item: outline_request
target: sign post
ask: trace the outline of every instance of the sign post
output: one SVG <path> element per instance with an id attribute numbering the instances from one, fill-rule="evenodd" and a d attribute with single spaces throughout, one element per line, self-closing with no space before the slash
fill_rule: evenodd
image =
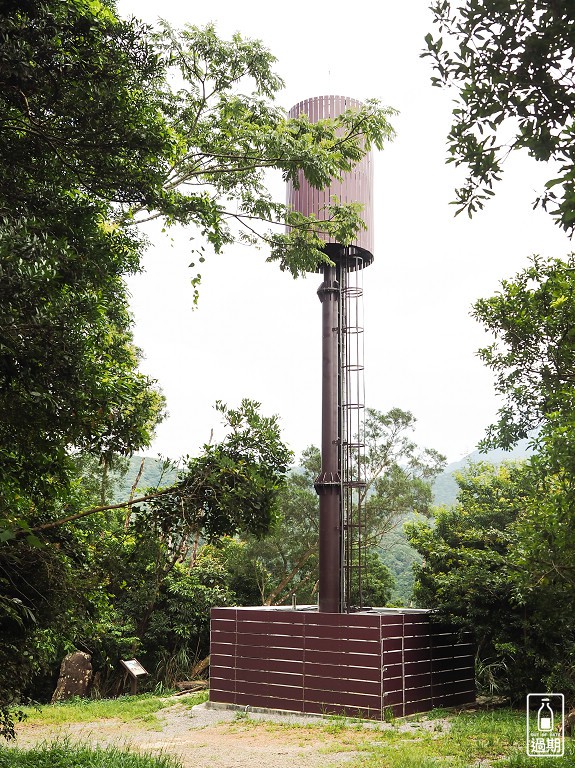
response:
<path id="1" fill-rule="evenodd" d="M 120 662 L 130 677 L 131 687 L 131 695 L 137 695 L 138 682 L 139 678 L 148 675 L 148 673 L 142 665 L 136 659 L 126 660 L 121 659 Z"/>

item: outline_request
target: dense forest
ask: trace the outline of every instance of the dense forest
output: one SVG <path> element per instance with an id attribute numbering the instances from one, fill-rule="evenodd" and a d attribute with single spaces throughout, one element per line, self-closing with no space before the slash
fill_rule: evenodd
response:
<path id="1" fill-rule="evenodd" d="M 360 109 L 317 124 L 287 117 L 273 100 L 283 83 L 274 70 L 274 58 L 259 41 L 220 39 L 213 27 L 151 30 L 136 20 L 122 20 L 105 0 L 6 2 L 0 14 L 0 634 L 0 735 L 13 736 L 13 706 L 25 700 L 49 701 L 62 657 L 74 648 L 92 655 L 95 695 L 116 695 L 124 689 L 119 659 L 137 656 L 151 673 L 147 685 L 163 689 L 195 673 L 208 652 L 210 606 L 317 601 L 317 448 L 295 458 L 282 439 L 277 416 L 263 415 L 259 403 L 216 404 L 226 434 L 189 459 L 140 465 L 166 404 L 154 380 L 139 370 L 125 279 L 139 270 L 146 243 L 138 224 L 156 218 L 166 227 L 185 225 L 199 234 L 198 261 L 237 242 L 264 242 L 267 257 L 295 277 L 326 261 L 321 234 L 349 244 L 362 224 L 358 206 L 332 203 L 323 221 L 294 214 L 265 187 L 269 168 L 294 181 L 300 172 L 318 188 L 393 137 L 392 111 L 370 100 Z M 503 404 L 481 447 L 506 450 L 529 438 L 531 452 L 523 462 L 491 464 L 480 458 L 455 476 L 456 491 L 434 506 L 433 485 L 445 468 L 442 455 L 412 442 L 415 417 L 408 411 L 367 409 L 366 420 L 365 557 L 369 567 L 363 597 L 370 605 L 412 601 L 475 636 L 479 686 L 519 699 L 529 690 L 559 690 L 575 702 L 575 255 L 560 260 L 535 256 L 493 296 L 477 301 L 472 313 L 494 341 L 479 351 Z M 549 60 L 571 72 L 575 29 L 558 4 L 541 4 L 538 15 L 526 20 L 516 3 L 465 3 L 455 12 L 443 1 L 433 11 L 445 37 L 426 38 L 438 85 L 455 86 L 461 101 L 450 137 L 453 162 L 467 166 L 469 178 L 458 194 L 459 206 L 473 215 L 493 193 L 503 154 L 525 148 L 538 160 L 559 159 L 562 174 L 549 182 L 540 201 L 567 231 L 575 226 L 571 73 L 559 81 L 546 75 Z M 513 144 L 496 145 L 502 123 L 518 127 Z M 283 225 L 265 234 L 253 228 L 255 221 Z M 202 288 L 199 274 L 191 281 L 195 297 Z M 500 78 L 502 61 L 516 77 Z"/>
<path id="2" fill-rule="evenodd" d="M 245 544 L 238 537 L 258 540 L 274 529 L 292 455 L 281 439 L 276 416 L 262 416 L 258 403 L 216 404 L 227 431 L 222 441 L 205 446 L 199 455 L 180 462 L 168 485 L 151 489 L 114 505 L 114 475 L 128 458 L 149 445 L 166 406 L 155 381 L 139 371 L 140 352 L 134 344 L 126 278 L 139 271 L 147 242 L 139 224 L 155 219 L 164 227 L 187 226 L 199 236 L 191 257 L 197 262 L 238 242 L 265 245 L 267 258 L 295 277 L 327 260 L 322 248 L 325 234 L 347 245 L 362 226 L 358 205 L 332 202 L 322 219 L 298 215 L 267 191 L 270 168 L 296 183 L 300 173 L 316 188 L 352 167 L 373 147 L 380 148 L 394 135 L 388 119 L 394 112 L 374 101 L 317 125 L 302 117 L 291 119 L 273 101 L 283 82 L 274 70 L 274 57 L 258 40 L 218 38 L 213 26 L 173 29 L 164 22 L 155 31 L 134 19 L 121 19 L 107 0 L 36 1 L 6 2 L 0 12 L 0 334 L 0 733 L 13 735 L 10 705 L 24 699 L 48 699 L 61 658 L 74 647 L 92 654 L 99 694 L 117 693 L 123 682 L 118 663 L 122 656 L 139 654 L 151 670 L 151 684 L 170 685 L 179 675 L 189 675 L 195 658 L 207 653 L 208 606 L 240 599 Z M 201 277 L 192 278 L 192 299 L 197 300 Z M 262 589 L 249 581 L 243 592 Z"/>
<path id="3" fill-rule="evenodd" d="M 420 563 L 422 558 L 409 542 L 404 527 L 405 523 L 417 520 L 417 512 L 402 510 L 374 550 L 382 564 L 390 571 L 387 580 L 391 587 L 384 600 L 386 604 L 396 606 L 414 606 L 413 588 L 415 576 L 413 567 L 415 563 Z M 498 466 L 506 462 L 525 460 L 530 454 L 529 441 L 525 439 L 509 450 L 493 449 L 482 452 L 476 451 L 456 462 L 449 464 L 430 481 L 431 503 L 429 507 L 450 506 L 456 503 L 460 488 L 457 479 L 469 466 L 481 462 Z M 112 497 L 114 501 L 121 502 L 129 497 L 136 482 L 136 493 L 145 493 L 146 489 L 170 484 L 176 478 L 177 470 L 170 463 L 156 457 L 134 455 L 113 473 Z M 317 504 L 314 512 L 313 495 L 309 499 L 308 513 L 312 516 L 319 514 Z M 305 467 L 291 469 L 289 474 L 305 472 Z M 308 477 L 308 491 L 312 491 L 311 477 Z M 289 516 L 284 524 L 289 527 L 290 521 Z"/>

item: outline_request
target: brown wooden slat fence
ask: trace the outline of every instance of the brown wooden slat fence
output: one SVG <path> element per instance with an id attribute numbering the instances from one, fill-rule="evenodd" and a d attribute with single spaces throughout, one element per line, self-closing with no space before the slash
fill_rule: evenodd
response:
<path id="1" fill-rule="evenodd" d="M 218 608 L 212 610 L 211 635 L 210 700 L 214 702 L 323 714 L 333 713 L 380 719 L 389 707 L 396 717 L 429 710 L 435 707 L 453 706 L 475 701 L 474 666 L 474 648 L 468 637 L 460 637 L 450 628 L 433 621 L 428 612 L 417 612 L 332 614 L 301 610 L 265 608 Z"/>

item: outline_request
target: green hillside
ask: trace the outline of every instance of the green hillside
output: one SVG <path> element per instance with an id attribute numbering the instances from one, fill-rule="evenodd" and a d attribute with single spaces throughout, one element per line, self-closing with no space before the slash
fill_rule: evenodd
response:
<path id="1" fill-rule="evenodd" d="M 421 559 L 417 552 L 410 545 L 403 532 L 403 523 L 412 517 L 408 515 L 397 528 L 387 536 L 379 552 L 381 559 L 390 570 L 395 578 L 396 586 L 391 600 L 402 605 L 409 605 L 412 597 L 413 581 L 412 565 Z M 531 452 L 528 447 L 529 441 L 524 439 L 511 451 L 494 450 L 486 453 L 475 451 L 456 462 L 449 464 L 443 472 L 437 478 L 433 486 L 434 496 L 434 502 L 435 506 L 454 504 L 457 498 L 458 486 L 454 476 L 470 464 L 480 461 L 484 461 L 494 464 L 527 458 Z"/>
<path id="2" fill-rule="evenodd" d="M 532 452 L 529 448 L 530 440 L 526 439 L 519 442 L 513 449 L 506 451 L 499 449 L 492 450 L 486 453 L 482 453 L 477 450 L 459 460 L 448 465 L 444 471 L 436 478 L 433 488 L 435 506 L 444 505 L 449 506 L 455 502 L 458 489 L 454 474 L 461 471 L 470 464 L 481 461 L 497 465 L 507 461 L 513 461 L 527 458 Z"/>
<path id="3" fill-rule="evenodd" d="M 395 587 L 392 594 L 392 603 L 402 606 L 407 606 L 411 604 L 414 579 L 412 565 L 421 560 L 420 556 L 410 545 L 403 532 L 403 524 L 414 516 L 410 514 L 401 522 L 396 529 L 388 534 L 378 551 L 381 560 L 390 570 L 395 580 Z"/>
<path id="4" fill-rule="evenodd" d="M 420 559 L 418 553 L 410 546 L 403 532 L 403 523 L 412 516 L 408 515 L 386 538 L 379 552 L 382 561 L 389 568 L 397 583 L 392 598 L 392 602 L 403 605 L 409 605 L 412 597 L 413 579 L 412 565 Z M 433 487 L 435 505 L 452 505 L 456 500 L 458 488 L 454 475 L 470 464 L 479 461 L 486 461 L 497 465 L 504 461 L 524 459 L 529 455 L 528 440 L 523 440 L 511 451 L 496 450 L 485 453 L 475 451 L 456 462 L 451 463 L 437 478 Z M 170 469 L 166 470 L 165 462 L 159 458 L 136 456 L 132 457 L 125 475 L 117 479 L 116 501 L 126 500 L 129 496 L 143 460 L 144 466 L 138 485 L 139 493 L 147 488 L 168 485 L 176 480 L 177 471 Z"/>
<path id="5" fill-rule="evenodd" d="M 115 501 L 120 502 L 128 499 L 141 467 L 143 460 L 144 464 L 137 486 L 137 495 L 148 488 L 171 485 L 175 480 L 178 473 L 172 468 L 166 467 L 167 463 L 164 459 L 135 455 L 130 458 L 128 467 L 125 473 L 115 479 Z"/>

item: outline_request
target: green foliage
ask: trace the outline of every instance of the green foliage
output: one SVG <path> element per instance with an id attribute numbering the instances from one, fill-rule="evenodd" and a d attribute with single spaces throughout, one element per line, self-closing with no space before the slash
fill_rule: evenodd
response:
<path id="1" fill-rule="evenodd" d="M 82 202 L 82 192 L 88 193 L 83 202 L 89 208 L 89 199 L 112 200 L 141 199 L 163 180 L 168 159 L 167 148 L 173 141 L 161 111 L 161 102 L 157 90 L 163 74 L 158 55 L 150 45 L 145 27 L 135 21 L 121 21 L 100 1 L 90 3 L 74 0 L 65 7 L 49 0 L 36 3 L 29 2 L 9 4 L 2 16 L 3 57 L 2 119 L 4 127 L 2 147 L 2 190 L 11 191 L 16 201 L 27 208 L 55 212 L 69 199 L 72 206 Z"/>
<path id="2" fill-rule="evenodd" d="M 296 276 L 316 267 L 318 262 L 326 261 L 319 233 L 328 232 L 348 244 L 362 225 L 356 204 L 341 205 L 335 200 L 321 220 L 301 216 L 271 198 L 266 186 L 266 170 L 278 169 L 284 178 L 299 183 L 299 172 L 315 187 L 324 187 L 333 178 L 352 168 L 371 147 L 381 148 L 394 135 L 387 119 L 396 112 L 369 99 L 360 110 L 350 110 L 340 117 L 311 124 L 306 116 L 290 119 L 272 101 L 284 82 L 272 70 L 275 59 L 258 41 L 247 40 L 237 34 L 229 41 L 219 39 L 212 24 L 202 28 L 189 25 L 178 31 L 163 23 L 154 40 L 167 72 L 162 89 L 163 111 L 175 141 L 175 152 L 159 198 L 153 205 L 125 205 L 122 214 L 126 221 L 164 216 L 167 223 L 194 223 L 215 251 L 238 240 L 253 244 L 264 243 L 271 252 L 269 257 Z M 263 232 L 260 223 L 289 225 L 289 231 Z M 176 91 L 165 85 L 173 80 L 183 85 Z M 204 259 L 204 246 L 195 250 L 200 262 Z"/>
<path id="3" fill-rule="evenodd" d="M 384 564 L 376 551 L 367 551 L 359 568 L 357 561 L 353 563 L 354 567 L 351 580 L 351 590 L 349 601 L 351 605 L 378 606 L 386 606 L 390 601 L 395 583 L 394 579 L 388 567 Z"/>
<path id="4" fill-rule="evenodd" d="M 72 469 L 67 452 L 71 446 L 109 457 L 114 453 L 127 454 L 147 444 L 164 404 L 151 379 L 137 372 L 139 354 L 133 343 L 123 276 L 138 270 L 142 242 L 135 233 L 112 225 L 109 217 L 118 200 L 130 199 L 159 183 L 166 160 L 157 156 L 166 149 L 167 130 L 149 86 L 159 76 L 158 60 L 146 42 L 142 26 L 121 22 L 102 4 L 41 2 L 9 5 L 0 21 L 2 52 L 0 111 L 0 327 L 0 464 L 3 473 L 0 512 L 9 531 L 27 517 L 31 505 L 46 508 L 64 494 Z"/>
<path id="5" fill-rule="evenodd" d="M 200 457 L 189 459 L 180 474 L 177 484 L 168 493 L 151 501 L 150 506 L 157 527 L 173 540 L 184 540 L 198 531 L 209 540 L 242 532 L 260 536 L 268 531 L 274 520 L 279 495 L 292 455 L 281 439 L 277 417 L 264 417 L 259 414 L 259 403 L 244 399 L 239 409 L 232 409 L 218 402 L 216 408 L 223 415 L 229 434 L 219 443 L 205 445 Z"/>
<path id="6" fill-rule="evenodd" d="M 503 281 L 499 294 L 475 303 L 474 314 L 494 336 L 494 342 L 479 353 L 495 374 L 495 387 L 505 403 L 482 445 L 509 449 L 531 434 L 534 452 L 526 463 L 495 468 L 480 464 L 458 476 L 459 492 L 455 507 L 436 510 L 434 527 L 421 522 L 408 525 L 409 538 L 424 560 L 416 568 L 416 596 L 421 604 L 438 609 L 443 617 L 473 632 L 478 644 L 477 671 L 486 689 L 506 691 L 517 697 L 536 689 L 560 689 L 575 702 L 575 572 L 573 564 L 575 549 L 575 466 L 573 462 L 573 419 L 575 347 L 573 343 L 573 276 L 575 261 L 572 255 L 564 261 L 532 257 L 530 265 L 511 280 Z"/>
<path id="7" fill-rule="evenodd" d="M 191 671 L 196 663 L 209 654 L 210 608 L 233 604 L 233 596 L 227 585 L 227 573 L 220 562 L 208 552 L 201 550 L 194 563 L 176 563 L 169 572 L 156 575 L 155 583 L 142 576 L 141 581 L 143 588 L 138 594 L 133 588 L 124 592 L 117 600 L 118 609 L 124 619 L 135 626 L 139 642 L 139 656 L 146 667 L 153 671 L 154 678 L 170 688 L 179 680 L 190 678 Z"/>
<path id="8" fill-rule="evenodd" d="M 500 292 L 475 304 L 474 314 L 494 337 L 494 343 L 479 351 L 483 361 L 494 371 L 496 391 L 504 399 L 497 423 L 490 427 L 483 445 L 508 449 L 530 434 L 535 452 L 526 464 L 509 475 L 479 472 L 471 487 L 465 477 L 455 508 L 437 512 L 435 529 L 412 528 L 413 543 L 426 560 L 418 572 L 418 596 L 475 631 L 480 645 L 479 667 L 489 685 L 499 686 L 498 675 L 507 674 L 507 684 L 516 694 L 540 684 L 558 688 L 575 700 L 575 572 L 573 564 L 575 549 L 575 471 L 573 445 L 575 426 L 573 416 L 575 359 L 573 301 L 575 260 L 572 254 L 563 260 L 532 257 L 530 265 L 510 280 L 503 281 Z"/>
<path id="9" fill-rule="evenodd" d="M 239 538 L 223 537 L 210 550 L 210 554 L 221 563 L 226 573 L 226 584 L 233 596 L 232 601 L 234 605 L 243 606 L 258 605 L 262 603 L 262 597 L 260 589 L 259 574 L 262 566 L 260 561 L 253 558 L 251 549 L 245 540 L 252 537 Z M 255 544 L 260 546 L 265 542 L 267 537 L 261 539 L 254 539 Z"/>
<path id="10" fill-rule="evenodd" d="M 413 605 L 413 592 L 414 580 L 413 565 L 422 559 L 408 541 L 403 528 L 403 523 L 386 535 L 377 551 L 382 562 L 389 570 L 394 582 L 392 593 L 388 603 L 397 607 Z M 402 522 L 406 522 L 412 519 L 411 513 Z"/>
<path id="11" fill-rule="evenodd" d="M 397 524 L 385 535 L 379 548 L 379 553 L 383 562 L 390 570 L 395 580 L 395 586 L 392 597 L 393 604 L 399 606 L 411 605 L 413 600 L 413 588 L 414 582 L 413 565 L 421 561 L 421 557 L 409 543 L 403 530 L 403 523 L 413 520 L 418 511 L 400 512 Z M 419 510 L 427 515 L 433 504 L 449 506 L 455 503 L 461 489 L 457 482 L 456 477 L 467 470 L 469 464 L 487 461 L 496 465 L 512 460 L 523 460 L 533 453 L 526 440 L 522 440 L 514 449 L 504 450 L 498 448 L 489 450 L 487 453 L 476 451 L 460 461 L 451 464 L 443 471 L 434 477 L 432 484 L 432 498 L 427 494 Z"/>
<path id="12" fill-rule="evenodd" d="M 272 70 L 275 59 L 258 41 L 247 40 L 236 34 L 230 42 L 219 39 L 212 24 L 202 28 L 189 25 L 177 32 L 164 22 L 155 40 L 166 67 L 168 80 L 173 73 L 183 85 L 177 92 L 164 89 L 165 113 L 177 142 L 171 169 L 164 183 L 162 203 L 149 216 L 166 215 L 168 222 L 195 223 L 216 251 L 237 239 L 254 244 L 262 242 L 271 250 L 270 257 L 295 276 L 316 268 L 318 262 L 326 261 L 319 233 L 328 232 L 340 242 L 349 243 L 362 225 L 357 204 L 341 205 L 335 200 L 321 220 L 299 215 L 271 197 L 266 186 L 266 170 L 279 169 L 284 179 L 299 184 L 299 172 L 315 187 L 325 187 L 331 179 L 352 168 L 371 147 L 381 148 L 394 134 L 387 119 L 396 112 L 369 99 L 360 110 L 350 110 L 335 119 L 311 123 L 306 116 L 289 119 L 272 101 L 284 83 Z M 258 222 L 289 225 L 288 232 L 263 232 Z M 125 216 L 138 218 L 138 207 L 126 207 Z M 237 86 L 251 85 L 252 92 L 242 93 Z M 196 253 L 203 259 L 204 251 L 201 246 Z"/>
<path id="13" fill-rule="evenodd" d="M 428 515 L 433 498 L 432 485 L 434 479 L 443 469 L 445 458 L 433 449 L 420 449 L 409 437 L 415 426 L 416 420 L 412 413 L 395 408 L 386 413 L 372 409 L 367 409 L 365 428 L 365 456 L 363 460 L 367 485 L 362 492 L 361 502 L 366 516 L 366 536 L 371 546 L 378 546 L 384 537 L 395 528 L 406 514 L 413 511 Z"/>
<path id="14" fill-rule="evenodd" d="M 9 748 L 0 748 L 0 768 L 181 768 L 181 763 L 170 755 L 154 756 L 132 752 L 112 746 L 105 747 L 77 744 L 73 744 L 66 740 L 61 740 L 29 749 Z"/>
<path id="15" fill-rule="evenodd" d="M 561 689 L 571 697 L 575 689 L 566 672 L 573 666 L 575 630 L 572 589 L 558 578 L 540 578 L 528 554 L 531 549 L 526 531 L 531 528 L 539 511 L 543 512 L 536 478 L 529 464 L 510 464 L 495 468 L 486 464 L 477 464 L 458 477 L 460 489 L 457 505 L 449 509 L 441 507 L 435 511 L 433 527 L 425 521 L 411 523 L 406 526 L 409 540 L 424 560 L 415 566 L 416 578 L 415 595 L 420 605 L 437 609 L 442 618 L 466 629 L 474 635 L 478 648 L 478 660 L 481 668 L 489 668 L 492 684 L 517 697 L 562 677 Z"/>
<path id="16" fill-rule="evenodd" d="M 265 185 L 265 173 L 273 168 L 295 181 L 300 171 L 313 185 L 325 185 L 331 177 L 351 168 L 371 146 L 380 147 L 393 133 L 386 119 L 391 112 L 370 101 L 361 109 L 313 126 L 305 117 L 289 120 L 272 102 L 282 82 L 272 69 L 274 58 L 261 44 L 234 36 L 232 41 L 219 40 L 212 26 L 175 31 L 164 24 L 155 34 L 135 21 L 121 21 L 105 4 L 75 1 L 67 5 L 45 0 L 39 3 L 9 4 L 0 22 L 3 55 L 0 79 L 0 270 L 0 456 L 3 486 L 1 515 L 7 532 L 24 527 L 30 506 L 52 504 L 59 493 L 64 495 L 72 470 L 67 457 L 71 447 L 111 459 L 114 454 L 128 455 L 149 443 L 151 431 L 161 417 L 163 401 L 152 380 L 137 371 L 139 353 L 133 344 L 124 277 L 138 271 L 145 242 L 136 225 L 143 220 L 159 218 L 166 224 L 193 225 L 216 252 L 239 239 L 258 239 L 255 227 L 259 221 L 291 226 L 290 232 L 263 236 L 273 258 L 296 275 L 324 259 L 318 232 L 337 232 L 346 243 L 361 225 L 356 205 L 341 206 L 334 202 L 324 222 L 294 218 L 283 203 L 274 203 Z"/>
<path id="17" fill-rule="evenodd" d="M 21 722 L 25 719 L 26 715 L 21 709 L 15 710 L 6 704 L 2 704 L 0 707 L 0 737 L 5 739 L 7 741 L 12 741 L 16 738 L 15 721 Z M 5 696 L 5 701 L 8 699 Z"/>
<path id="18" fill-rule="evenodd" d="M 499 421 L 490 429 L 486 442 L 507 447 L 534 428 L 538 430 L 533 442 L 536 452 L 529 464 L 531 491 L 529 500 L 515 527 L 519 543 L 514 558 L 523 592 L 529 595 L 545 594 L 548 603 L 561 606 L 561 620 L 552 623 L 564 628 L 560 644 L 565 658 L 553 668 L 552 676 L 571 696 L 575 690 L 575 672 L 573 660 L 575 637 L 571 624 L 562 620 L 565 614 L 572 614 L 575 603 L 575 573 L 573 565 L 575 550 L 574 530 L 575 472 L 573 445 L 575 426 L 573 418 L 575 354 L 573 339 L 573 302 L 575 258 L 571 255 L 564 261 L 533 257 L 530 265 L 512 280 L 504 282 L 500 294 L 476 303 L 475 315 L 495 335 L 495 342 L 479 353 L 496 374 L 496 388 L 505 400 L 499 414 Z"/>
<path id="19" fill-rule="evenodd" d="M 102 515 L 93 528 L 83 523 L 74 529 L 61 526 L 32 544 L 25 538 L 10 540 L 0 547 L 0 629 L 2 640 L 0 647 L 0 701 L 9 704 L 17 701 L 29 694 L 31 681 L 36 678 L 46 679 L 47 690 L 40 688 L 35 691 L 36 695 L 51 696 L 52 674 L 57 668 L 62 657 L 73 648 L 73 637 L 82 625 L 90 622 L 91 616 L 105 601 L 105 589 L 99 571 L 94 565 L 93 555 L 104 520 Z M 74 495 L 69 497 L 70 503 L 89 503 L 100 499 L 100 484 L 92 478 L 85 488 L 79 479 L 71 485 Z M 36 515 L 29 518 L 31 523 L 45 518 Z M 77 460 L 79 472 L 81 462 Z"/>
<path id="20" fill-rule="evenodd" d="M 108 583 L 113 610 L 98 633 L 109 639 L 99 650 L 102 665 L 108 664 L 111 673 L 120 649 L 131 637 L 146 666 L 165 684 L 170 685 L 180 676 L 187 676 L 195 663 L 209 652 L 209 609 L 214 606 L 230 604 L 235 600 L 229 584 L 230 577 L 217 546 L 200 545 L 200 540 L 209 540 L 219 544 L 219 537 L 239 534 L 261 536 L 273 523 L 291 453 L 281 441 L 277 418 L 262 417 L 256 404 L 245 399 L 237 410 L 218 403 L 218 410 L 224 417 L 229 432 L 221 442 L 207 445 L 199 457 L 188 460 L 176 483 L 145 505 L 140 506 L 114 530 L 103 553 L 99 552 L 99 566 Z M 109 646 L 113 627 L 121 629 L 116 641 L 117 647 Z M 84 640 L 93 647 L 98 637 Z"/>
<path id="21" fill-rule="evenodd" d="M 453 111 L 453 124 L 448 137 L 449 161 L 468 168 L 467 182 L 457 192 L 455 203 L 460 211 L 467 210 L 470 215 L 482 208 L 494 193 L 493 186 L 501 177 L 504 160 L 512 150 L 525 150 L 538 161 L 554 160 L 558 167 L 556 178 L 550 179 L 537 202 L 549 211 L 564 230 L 572 232 L 575 225 L 575 141 L 572 123 L 575 100 L 572 84 L 574 75 L 575 13 L 571 3 L 550 3 L 545 0 L 522 2 L 515 0 L 466 0 L 460 4 L 446 0 L 436 0 L 431 7 L 439 28 L 439 36 L 426 35 L 427 50 L 422 55 L 431 57 L 436 75 L 432 79 L 434 85 L 451 87 L 456 90 L 456 105 Z"/>
<path id="22" fill-rule="evenodd" d="M 252 536 L 244 537 L 236 554 L 235 561 L 232 565 L 236 595 L 241 604 L 249 604 L 253 602 L 270 605 L 289 602 L 294 594 L 299 604 L 314 603 L 317 599 L 319 523 L 318 499 L 312 483 L 319 472 L 320 461 L 318 448 L 310 447 L 304 451 L 301 461 L 302 469 L 290 472 L 278 499 L 278 516 L 268 536 L 259 540 Z"/>
<path id="23" fill-rule="evenodd" d="M 488 444 L 510 447 L 533 430 L 543 428 L 543 435 L 548 435 L 555 430 L 570 432 L 575 394 L 574 380 L 575 364 L 575 339 L 573 330 L 575 319 L 575 256 L 571 255 L 564 260 L 532 257 L 530 265 L 511 280 L 502 281 L 500 292 L 491 298 L 479 300 L 474 307 L 474 315 L 494 337 L 494 343 L 480 351 L 481 358 L 496 374 L 495 390 L 505 398 L 505 405 L 499 412 L 499 422 L 489 430 Z"/>
<path id="24" fill-rule="evenodd" d="M 133 485 L 137 480 L 136 496 L 140 496 L 140 491 L 150 488 L 160 488 L 172 485 L 177 481 L 178 467 L 168 460 L 140 455 L 134 455 L 129 458 L 125 474 L 120 474 L 116 471 L 112 472 L 115 485 L 115 495 L 111 502 L 122 502 L 129 498 Z M 143 461 L 143 470 L 138 480 L 138 477 Z"/>

